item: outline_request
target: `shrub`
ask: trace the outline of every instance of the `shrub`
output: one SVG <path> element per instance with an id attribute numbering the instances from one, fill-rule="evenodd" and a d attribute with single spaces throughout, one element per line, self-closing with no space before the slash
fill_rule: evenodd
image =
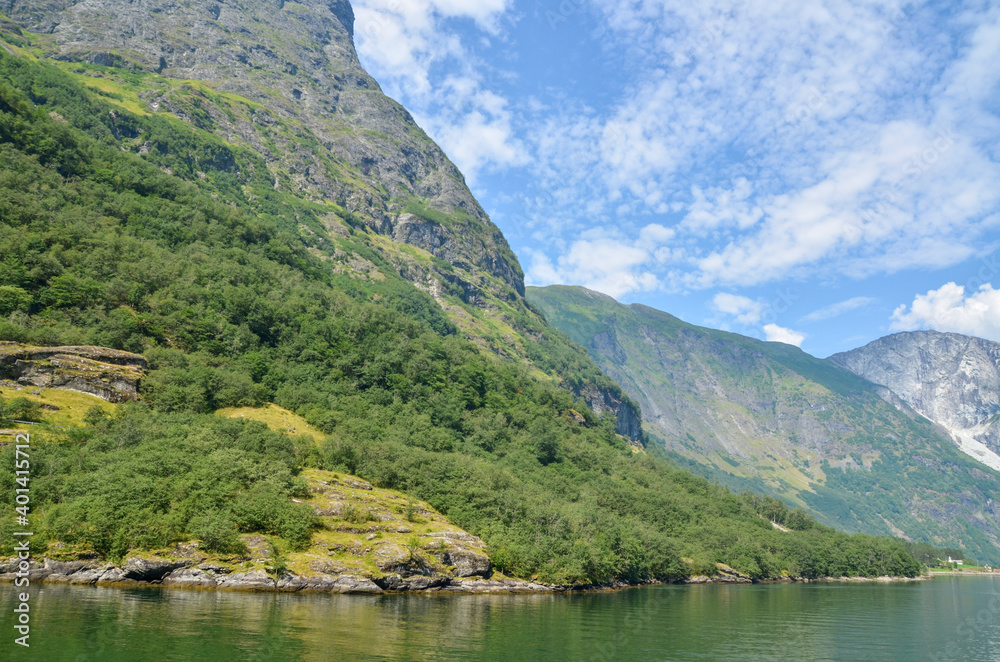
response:
<path id="1" fill-rule="evenodd" d="M 247 551 L 246 546 L 241 538 L 230 514 L 224 511 L 214 510 L 192 519 L 190 527 L 191 533 L 202 541 L 202 550 L 227 554 L 245 555 Z"/>

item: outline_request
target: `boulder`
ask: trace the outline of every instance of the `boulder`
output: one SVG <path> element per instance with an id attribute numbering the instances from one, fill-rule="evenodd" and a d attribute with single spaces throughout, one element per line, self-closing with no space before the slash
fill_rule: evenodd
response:
<path id="1" fill-rule="evenodd" d="M 444 562 L 454 567 L 454 576 L 459 577 L 470 577 L 475 576 L 490 577 L 492 566 L 490 558 L 485 554 L 463 547 L 454 547 L 446 552 Z"/>
<path id="2" fill-rule="evenodd" d="M 276 581 L 265 572 L 261 570 L 257 570 L 245 573 L 234 573 L 216 578 L 219 588 L 245 590 L 274 590 L 276 587 Z"/>
<path id="3" fill-rule="evenodd" d="M 358 593 L 363 594 L 381 593 L 382 589 L 371 580 L 367 578 L 351 576 L 352 575 L 343 575 L 338 577 L 334 585 L 334 590 L 339 593 L 350 594 Z"/>
<path id="4" fill-rule="evenodd" d="M 163 586 L 190 587 L 214 587 L 218 585 L 218 580 L 199 568 L 181 568 L 174 571 L 163 577 L 162 582 Z"/>
<path id="5" fill-rule="evenodd" d="M 344 571 L 345 567 L 338 563 L 329 560 L 322 559 L 318 560 L 314 560 L 309 562 L 308 566 L 310 570 L 318 573 L 330 575 L 338 575 Z"/>
<path id="6" fill-rule="evenodd" d="M 376 548 L 374 561 L 376 566 L 383 572 L 388 572 L 403 573 L 407 572 L 411 559 L 411 554 L 406 548 L 394 543 L 384 543 Z"/>

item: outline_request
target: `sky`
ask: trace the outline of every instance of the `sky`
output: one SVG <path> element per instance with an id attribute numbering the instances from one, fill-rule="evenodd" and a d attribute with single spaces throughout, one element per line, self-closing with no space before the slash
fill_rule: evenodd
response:
<path id="1" fill-rule="evenodd" d="M 890 333 L 919 329 L 951 331 L 1000 341 L 1000 3 L 842 0 L 522 0 L 354 0 L 356 40 L 362 63 L 390 96 L 400 101 L 464 173 L 474 194 L 507 238 L 523 266 L 527 285 L 580 284 L 628 303 L 643 303 L 697 324 L 796 345 L 819 358 L 857 347 Z"/>

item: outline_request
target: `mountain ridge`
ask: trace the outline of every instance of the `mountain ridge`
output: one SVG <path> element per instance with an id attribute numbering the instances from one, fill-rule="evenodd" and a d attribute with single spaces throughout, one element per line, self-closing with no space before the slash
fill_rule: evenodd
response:
<path id="1" fill-rule="evenodd" d="M 139 97 L 151 112 L 165 111 L 223 134 L 262 153 L 278 186 L 335 201 L 375 231 L 422 248 L 451 262 L 477 266 L 523 294 L 523 272 L 506 242 L 470 192 L 461 173 L 416 124 L 407 110 L 387 96 L 361 66 L 353 42 L 354 11 L 346 0 L 305 0 L 298 2 L 246 0 L 236 3 L 150 1 L 124 4 L 110 0 L 3 1 L 0 10 L 23 28 L 42 33 L 42 52 L 52 58 L 156 73 L 168 79 L 203 81 L 222 94 L 234 94 L 254 104 L 242 114 L 201 97 L 194 106 L 175 91 L 143 90 Z M 475 231 L 466 235 L 448 228 L 418 208 L 406 209 L 409 200 L 421 201 L 458 224 L 471 224 Z M 300 123 L 304 133 L 290 136 L 267 130 L 280 120 Z M 286 34 L 300 35 L 294 40 L 281 37 Z"/>
<path id="2" fill-rule="evenodd" d="M 885 401 L 880 387 L 832 363 L 817 359 L 790 345 L 763 341 L 689 324 L 669 314 L 640 304 L 622 305 L 611 298 L 576 287 L 527 288 L 529 299 L 543 310 L 550 322 L 584 346 L 596 361 L 641 407 L 648 435 L 688 469 L 730 485 L 770 494 L 802 507 L 824 523 L 867 533 L 897 535 L 944 545 L 965 546 L 971 554 L 996 559 L 1000 516 L 996 506 L 998 475 L 965 457 L 942 430 L 897 399 L 895 406 Z"/>

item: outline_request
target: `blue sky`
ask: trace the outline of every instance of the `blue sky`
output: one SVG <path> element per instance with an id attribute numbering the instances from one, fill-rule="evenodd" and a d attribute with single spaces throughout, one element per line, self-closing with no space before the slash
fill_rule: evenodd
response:
<path id="1" fill-rule="evenodd" d="M 1000 340 L 1000 2 L 737 0 L 355 0 L 356 36 L 361 60 L 389 95 L 402 102 L 466 175 L 472 190 L 518 254 L 530 285 L 577 284 L 673 313 L 686 321 L 796 345 L 819 357 L 861 345 L 893 331 L 932 328 Z"/>

